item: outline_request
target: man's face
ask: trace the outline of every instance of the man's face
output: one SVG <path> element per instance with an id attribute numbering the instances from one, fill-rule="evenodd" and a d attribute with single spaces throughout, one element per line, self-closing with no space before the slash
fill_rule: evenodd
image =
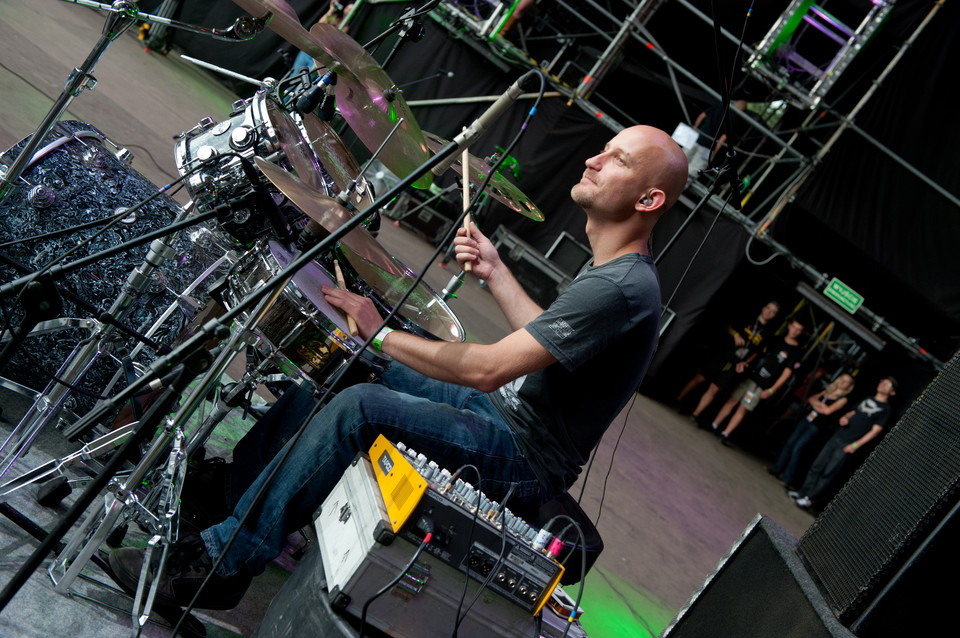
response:
<path id="1" fill-rule="evenodd" d="M 766 305 L 762 308 L 760 316 L 765 321 L 769 321 L 776 317 L 778 312 L 779 308 L 776 304 L 771 302 Z"/>
<path id="2" fill-rule="evenodd" d="M 645 135 L 642 129 L 630 128 L 622 131 L 609 141 L 601 153 L 588 159 L 581 179 L 571 190 L 571 198 L 585 210 L 589 212 L 624 214 L 633 214 L 647 189 L 647 185 L 644 181 L 644 171 L 645 153 L 648 143 Z"/>
<path id="3" fill-rule="evenodd" d="M 893 382 L 888 379 L 883 379 L 878 383 L 877 393 L 887 396 L 890 396 L 896 393 L 895 392 Z"/>
<path id="4" fill-rule="evenodd" d="M 798 322 L 794 321 L 789 324 L 787 329 L 789 337 L 795 339 L 799 337 L 803 332 L 804 326 Z"/>

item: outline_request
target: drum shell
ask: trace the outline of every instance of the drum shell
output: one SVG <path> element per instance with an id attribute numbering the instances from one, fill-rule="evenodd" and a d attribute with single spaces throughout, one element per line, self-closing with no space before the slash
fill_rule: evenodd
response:
<path id="1" fill-rule="evenodd" d="M 33 239 L 29 237 L 70 229 L 80 224 L 110 217 L 122 209 L 132 208 L 158 192 L 159 188 L 107 149 L 104 134 L 90 124 L 77 121 L 57 122 L 37 151 L 38 157 L 23 170 L 20 188 L 0 204 L 0 239 L 3 262 L 0 266 L 0 281 L 10 281 L 35 270 L 72 250 L 68 263 L 169 225 L 183 209 L 170 197 L 162 193 L 132 213 L 130 218 L 97 237 L 90 245 L 79 247 L 81 241 L 96 234 L 102 227 L 72 230 L 60 236 Z M 151 276 L 147 290 L 141 293 L 122 322 L 140 331 L 154 323 L 164 309 L 211 263 L 211 256 L 201 253 L 186 238 L 178 237 L 168 242 L 177 254 L 163 263 Z M 88 318 L 108 309 L 121 292 L 130 273 L 142 264 L 150 246 L 145 244 L 68 274 L 57 283 L 61 290 L 74 294 L 98 309 L 94 314 L 77 305 L 64 294 L 62 317 Z M 40 366 L 54 373 L 81 339 L 90 333 L 86 330 L 68 329 L 28 338 L 21 350 L 0 374 L 34 390 L 43 390 L 50 378 L 39 370 Z M 98 363 L 86 376 L 81 386 L 98 393 L 115 368 L 115 364 Z M 153 336 L 156 341 L 169 344 L 189 318 L 192 309 L 178 313 Z M 130 342 L 114 333 L 115 339 L 103 346 L 118 356 L 130 347 Z M 0 163 L 10 165 L 29 138 L 0 155 Z M 15 306 L 6 317 L 11 324 L 19 321 L 23 313 Z M 194 293 L 198 302 L 206 298 L 205 284 Z M 146 349 L 142 359 L 147 362 L 153 358 Z"/>
<path id="2" fill-rule="evenodd" d="M 272 227 L 264 211 L 257 209 L 250 180 L 241 167 L 239 156 L 251 161 L 255 157 L 266 158 L 287 170 L 292 170 L 290 159 L 285 155 L 284 136 L 295 136 L 299 163 L 306 168 L 304 178 L 325 195 L 330 187 L 323 181 L 318 161 L 300 138 L 300 129 L 292 119 L 264 94 L 258 93 L 226 119 L 195 133 L 185 133 L 174 148 L 176 166 L 198 210 L 206 211 L 221 203 L 232 202 L 232 212 L 221 216 L 218 224 L 226 234 L 244 246 L 249 246 L 255 241 L 270 234 Z M 289 207 L 282 207 L 281 211 L 291 225 L 297 225 L 303 214 Z M 278 202 L 283 198 L 265 178 L 258 176 L 264 189 Z"/>

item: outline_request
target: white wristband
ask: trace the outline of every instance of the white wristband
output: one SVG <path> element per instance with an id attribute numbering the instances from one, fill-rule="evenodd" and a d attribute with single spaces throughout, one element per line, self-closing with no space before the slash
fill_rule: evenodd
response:
<path id="1" fill-rule="evenodd" d="M 382 343 L 385 337 L 390 333 L 394 331 L 392 328 L 387 327 L 383 327 L 377 334 L 373 339 L 371 344 L 376 351 L 382 352 Z"/>

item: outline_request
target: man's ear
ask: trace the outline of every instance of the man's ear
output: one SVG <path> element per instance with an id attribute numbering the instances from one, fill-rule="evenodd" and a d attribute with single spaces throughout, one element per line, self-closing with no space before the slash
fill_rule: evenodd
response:
<path id="1" fill-rule="evenodd" d="M 649 191 L 638 199 L 635 205 L 635 210 L 639 212 L 647 212 L 661 208 L 665 204 L 666 196 L 662 190 L 654 188 Z"/>

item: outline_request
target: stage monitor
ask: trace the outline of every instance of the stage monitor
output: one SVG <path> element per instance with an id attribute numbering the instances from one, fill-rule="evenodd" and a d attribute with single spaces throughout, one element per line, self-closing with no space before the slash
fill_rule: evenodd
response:
<path id="1" fill-rule="evenodd" d="M 583 266 L 593 257 L 590 249 L 576 240 L 567 231 L 562 231 L 547 252 L 545 257 L 571 278 L 575 277 Z"/>

